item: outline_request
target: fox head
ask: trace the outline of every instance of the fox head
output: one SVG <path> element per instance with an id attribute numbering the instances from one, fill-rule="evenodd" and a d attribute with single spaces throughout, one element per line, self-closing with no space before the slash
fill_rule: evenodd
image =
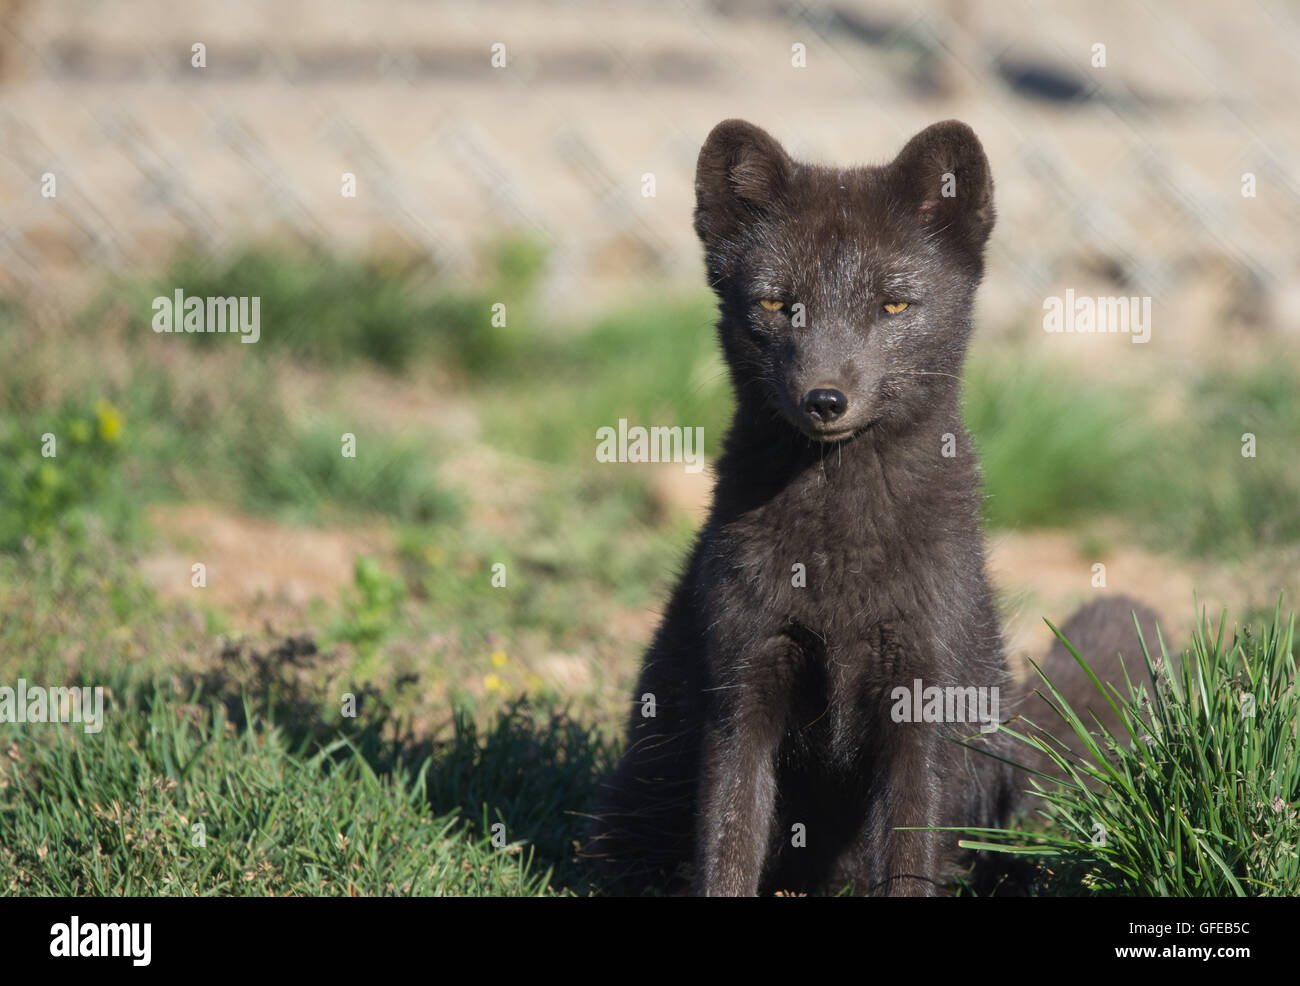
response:
<path id="1" fill-rule="evenodd" d="M 955 392 L 968 337 L 973 296 L 983 271 L 983 250 L 994 222 L 992 178 L 985 154 L 973 130 L 956 120 L 934 124 L 913 137 L 889 165 L 840 169 L 796 163 L 767 132 L 743 120 L 727 120 L 712 129 L 697 164 L 695 228 L 705 248 L 708 274 L 720 304 L 719 330 L 741 414 L 770 415 L 820 442 L 846 441 L 870 428 L 887 428 L 918 420 L 941 392 Z"/>

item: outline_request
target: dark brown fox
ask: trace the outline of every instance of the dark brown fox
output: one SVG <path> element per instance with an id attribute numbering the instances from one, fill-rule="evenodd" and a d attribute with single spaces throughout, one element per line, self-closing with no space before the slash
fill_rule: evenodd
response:
<path id="1" fill-rule="evenodd" d="M 585 852 L 600 862 L 610 890 L 740 895 L 774 892 L 928 895 L 943 893 L 966 858 L 954 833 L 912 830 L 918 827 L 989 826 L 1006 822 L 1026 778 L 958 740 L 1015 757 L 1004 735 L 979 728 L 1022 712 L 1042 723 L 1053 717 L 1045 707 L 1030 709 L 1014 696 L 985 565 L 978 463 L 960 415 L 960 376 L 994 211 L 990 166 L 975 133 L 959 121 L 940 122 L 922 131 L 886 166 L 837 169 L 795 162 L 763 129 L 732 119 L 714 128 L 698 157 L 695 222 L 720 310 L 718 331 L 735 392 L 737 409 L 719 461 L 712 509 L 645 659 L 629 724 L 627 751 L 605 789 Z M 1138 654 L 1131 616 L 1131 601 L 1114 599 L 1088 608 L 1063 629 L 1086 658 L 1113 663 L 1117 650 Z M 1091 687 L 1061 650 L 1047 664 L 1072 699 L 1086 705 Z M 955 715 L 952 696 L 995 696 L 995 715 Z"/>

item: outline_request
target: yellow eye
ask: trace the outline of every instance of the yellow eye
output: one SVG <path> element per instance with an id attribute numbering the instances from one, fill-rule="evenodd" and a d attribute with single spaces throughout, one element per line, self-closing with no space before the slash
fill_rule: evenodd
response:
<path id="1" fill-rule="evenodd" d="M 766 310 L 775 312 L 781 310 L 784 306 L 784 302 L 766 299 L 760 299 L 760 305 Z"/>
<path id="2" fill-rule="evenodd" d="M 890 314 L 898 314 L 909 308 L 909 303 L 901 302 L 896 302 L 894 303 L 886 303 L 883 307 L 886 312 Z"/>

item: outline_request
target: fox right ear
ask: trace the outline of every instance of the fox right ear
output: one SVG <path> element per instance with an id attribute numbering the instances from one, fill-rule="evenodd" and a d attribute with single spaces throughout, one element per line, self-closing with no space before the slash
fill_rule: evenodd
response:
<path id="1" fill-rule="evenodd" d="M 794 164 L 779 143 L 761 128 L 742 120 L 732 119 L 718 124 L 707 137 L 698 158 L 695 184 L 697 200 L 694 223 L 696 232 L 706 247 L 710 247 L 734 234 L 739 227 L 752 218 L 762 215 L 781 198 Z"/>

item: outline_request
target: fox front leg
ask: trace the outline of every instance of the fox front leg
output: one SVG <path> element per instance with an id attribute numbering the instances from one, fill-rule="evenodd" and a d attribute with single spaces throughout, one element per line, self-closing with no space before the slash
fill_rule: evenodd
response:
<path id="1" fill-rule="evenodd" d="M 713 693 L 712 714 L 704 729 L 701 765 L 700 817 L 697 830 L 696 891 L 705 896 L 756 896 L 769 853 L 776 801 L 776 760 L 788 717 L 789 688 L 783 687 L 794 656 L 792 643 L 787 638 L 777 638 L 746 656 L 736 674 L 724 677 Z"/>
<path id="2" fill-rule="evenodd" d="M 776 795 L 775 762 L 779 732 L 752 715 L 729 725 L 710 725 L 706 734 L 703 765 L 701 811 L 696 867 L 698 892 L 705 896 L 756 896 L 768 852 Z"/>
<path id="3" fill-rule="evenodd" d="M 921 830 L 943 825 L 942 773 L 938 759 L 939 735 L 924 725 L 905 725 L 886 763 L 882 796 L 874 799 L 867 825 L 877 862 L 872 868 L 874 878 L 870 893 L 883 896 L 937 896 L 945 893 L 942 841 L 952 833 Z"/>

